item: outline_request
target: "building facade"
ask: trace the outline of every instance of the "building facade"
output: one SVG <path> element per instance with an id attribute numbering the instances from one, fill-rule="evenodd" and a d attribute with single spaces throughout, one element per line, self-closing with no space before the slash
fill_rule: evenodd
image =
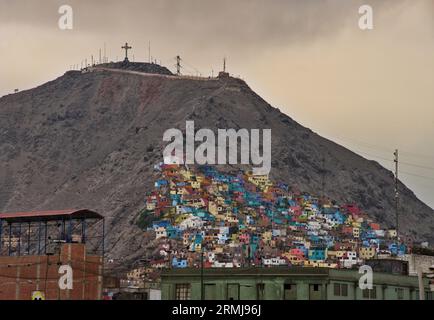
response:
<path id="1" fill-rule="evenodd" d="M 86 209 L 7 213 L 0 213 L 0 300 L 97 300 L 102 298 L 104 243 L 104 219 L 99 213 Z"/>
<path id="2" fill-rule="evenodd" d="M 417 300 L 419 296 L 417 277 L 397 274 L 373 272 L 373 289 L 360 290 L 359 285 L 359 280 L 362 275 L 356 270 L 300 267 L 282 268 L 270 268 L 205 269 L 201 278 L 201 269 L 173 269 L 162 273 L 162 300 L 200 300 L 202 296 L 206 300 Z M 425 294 L 426 299 L 433 300 L 429 287 L 428 280 L 424 278 Z M 203 279 L 203 293 L 200 287 Z"/>

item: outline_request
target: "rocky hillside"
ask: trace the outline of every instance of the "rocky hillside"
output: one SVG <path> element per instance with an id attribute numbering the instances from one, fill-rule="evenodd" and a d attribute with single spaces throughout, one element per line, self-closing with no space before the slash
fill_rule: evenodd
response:
<path id="1" fill-rule="evenodd" d="M 368 160 L 314 133 L 271 106 L 251 90 L 246 83 L 238 79 L 199 80 L 170 76 L 168 69 L 144 64 L 132 66 L 130 70 L 159 73 L 145 76 L 126 72 L 96 71 L 85 73 L 70 71 L 55 80 L 33 89 L 2 97 L 0 101 L 0 211 L 4 212 L 81 207 L 94 209 L 107 217 L 107 247 L 110 257 L 127 259 L 139 256 L 147 240 L 136 224 L 138 211 L 142 208 L 145 192 L 153 182 L 153 165 L 162 159 L 162 151 L 165 145 L 162 140 L 163 132 L 170 128 L 185 128 L 185 120 L 194 120 L 196 128 L 272 128 L 272 163 L 271 178 L 281 181 L 313 194 L 324 194 L 343 203 L 357 203 L 378 221 L 390 226 L 394 224 L 393 175 L 376 162 Z M 434 212 L 401 183 L 401 224 L 405 232 L 421 239 L 434 240 Z M 120 64 L 112 67 L 130 69 Z"/>

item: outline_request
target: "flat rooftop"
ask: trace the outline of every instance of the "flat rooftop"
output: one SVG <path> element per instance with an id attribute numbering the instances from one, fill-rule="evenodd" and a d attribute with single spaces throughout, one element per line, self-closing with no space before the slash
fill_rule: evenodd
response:
<path id="1" fill-rule="evenodd" d="M 67 209 L 63 210 L 39 211 L 26 212 L 0 213 L 0 220 L 4 220 L 9 223 L 20 222 L 49 221 L 68 219 L 103 219 L 103 216 L 96 212 L 88 209 Z"/>

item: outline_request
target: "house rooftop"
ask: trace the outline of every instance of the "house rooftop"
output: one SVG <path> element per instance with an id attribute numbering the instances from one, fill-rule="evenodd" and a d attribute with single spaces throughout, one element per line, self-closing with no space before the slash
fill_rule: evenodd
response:
<path id="1" fill-rule="evenodd" d="M 40 211 L 26 212 L 4 213 L 0 213 L 0 220 L 4 220 L 9 223 L 18 222 L 49 221 L 51 220 L 74 219 L 103 219 L 103 216 L 96 212 L 88 209 L 68 209 L 64 210 Z"/>

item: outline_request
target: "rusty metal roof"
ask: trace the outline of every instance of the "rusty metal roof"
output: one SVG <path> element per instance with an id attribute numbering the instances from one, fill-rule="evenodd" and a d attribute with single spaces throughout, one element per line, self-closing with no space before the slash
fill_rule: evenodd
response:
<path id="1" fill-rule="evenodd" d="M 103 216 L 96 212 L 88 209 L 67 209 L 65 210 L 39 211 L 29 212 L 2 213 L 0 213 L 0 220 L 5 220 L 9 222 L 21 222 L 44 221 L 55 220 L 70 219 L 82 219 L 80 218 L 89 219 L 103 219 Z"/>

